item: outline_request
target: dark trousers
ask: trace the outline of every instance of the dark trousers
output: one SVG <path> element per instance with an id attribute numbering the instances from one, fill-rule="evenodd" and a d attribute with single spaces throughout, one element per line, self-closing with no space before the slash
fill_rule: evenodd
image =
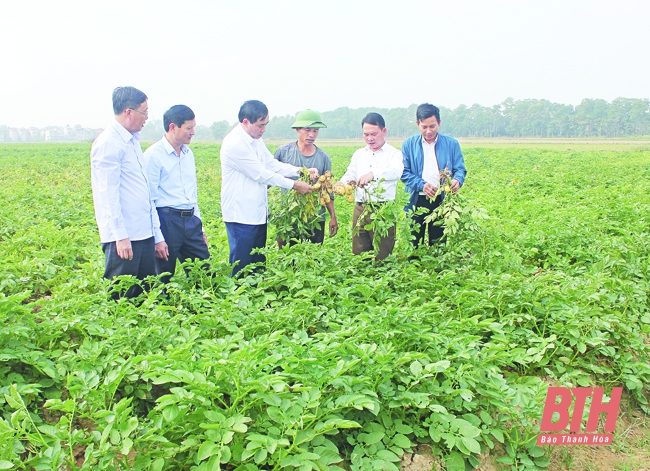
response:
<path id="1" fill-rule="evenodd" d="M 102 249 L 105 255 L 105 268 L 104 277 L 108 280 L 120 275 L 132 275 L 141 280 L 150 275 L 156 275 L 155 254 L 155 248 L 154 237 L 138 241 L 131 241 L 133 256 L 131 260 L 127 259 L 123 259 L 118 256 L 116 248 L 116 242 L 102 243 Z M 135 297 L 142 293 L 142 288 L 138 285 L 133 285 L 124 293 L 113 292 L 111 296 L 116 299 L 122 296 L 129 298 Z"/>
<path id="2" fill-rule="evenodd" d="M 374 231 L 369 231 L 363 228 L 372 222 L 371 217 L 371 212 L 365 212 L 363 218 L 359 219 L 364 210 L 364 205 L 360 203 L 356 203 L 354 207 L 353 216 L 353 230 L 359 224 L 359 233 L 352 236 L 352 247 L 354 256 L 362 253 L 374 250 L 373 240 L 374 236 Z M 375 259 L 382 260 L 392 253 L 396 239 L 396 227 L 392 226 L 388 231 L 388 235 L 379 239 L 379 251 Z"/>
<path id="3" fill-rule="evenodd" d="M 412 242 L 416 248 L 424 242 L 425 230 L 428 231 L 428 244 L 431 245 L 444 235 L 444 229 L 440 226 L 434 225 L 433 222 L 426 224 L 424 223 L 424 219 L 436 208 L 441 204 L 443 200 L 442 195 L 438 195 L 436 199 L 432 201 L 426 195 L 419 195 L 419 196 L 414 209 L 423 208 L 428 209 L 423 214 L 415 215 L 413 219 L 415 223 L 415 227 L 412 233 L 415 238 Z"/>
<path id="4" fill-rule="evenodd" d="M 238 263 L 233 269 L 231 275 L 233 277 L 249 264 L 260 262 L 265 262 L 265 256 L 259 253 L 255 254 L 251 254 L 252 250 L 256 248 L 262 248 L 266 245 L 267 231 L 267 224 L 254 225 L 230 222 L 225 222 L 229 246 L 229 261 L 231 265 Z"/>
<path id="5" fill-rule="evenodd" d="M 184 261 L 188 259 L 192 260 L 196 259 L 205 260 L 209 259 L 209 253 L 208 248 L 203 239 L 202 221 L 196 216 L 182 217 L 178 210 L 163 207 L 157 209 L 160 221 L 161 230 L 168 246 L 169 253 L 168 260 L 156 258 L 156 267 L 158 275 L 165 272 L 172 274 L 160 278 L 163 282 L 167 283 L 175 271 L 176 260 Z"/>

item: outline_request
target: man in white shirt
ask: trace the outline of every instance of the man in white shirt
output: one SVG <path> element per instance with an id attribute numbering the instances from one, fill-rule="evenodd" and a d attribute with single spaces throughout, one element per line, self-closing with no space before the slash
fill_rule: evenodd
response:
<path id="1" fill-rule="evenodd" d="M 402 153 L 385 141 L 387 131 L 383 117 L 377 113 L 369 113 L 362 119 L 362 130 L 367 146 L 354 152 L 350 163 L 346 172 L 340 180 L 344 183 L 355 182 L 357 186 L 355 197 L 356 202 L 353 215 L 353 228 L 359 227 L 358 235 L 353 233 L 352 248 L 355 255 L 374 250 L 373 241 L 375 233 L 367 230 L 363 227 L 371 223 L 372 208 L 386 201 L 391 201 L 395 199 L 396 187 L 404 169 Z M 379 238 L 379 251 L 375 260 L 382 260 L 392 253 L 395 243 L 395 225 L 389 229 L 387 236 Z M 364 211 L 368 204 L 370 211 Z M 359 220 L 363 212 L 364 217 Z"/>
<path id="2" fill-rule="evenodd" d="M 163 120 L 165 135 L 145 151 L 146 168 L 152 197 L 158 213 L 162 232 L 168 247 L 168 252 L 156 260 L 157 274 L 166 273 L 174 274 L 177 259 L 181 261 L 198 259 L 205 260 L 209 258 L 207 239 L 204 233 L 197 198 L 197 185 L 194 154 L 188 146 L 195 133 L 195 113 L 186 105 L 174 105 L 164 113 Z M 161 279 L 166 283 L 170 280 L 170 274 Z"/>
<path id="3" fill-rule="evenodd" d="M 113 92 L 112 98 L 115 119 L 95 140 L 91 149 L 91 176 L 95 213 L 105 258 L 104 278 L 111 279 L 119 275 L 132 275 L 141 280 L 150 275 L 156 275 L 155 256 L 164 254 L 168 249 L 160 228 L 158 215 L 152 202 L 144 165 L 144 158 L 138 137 L 148 117 L 147 95 L 133 87 L 118 87 Z M 143 291 L 139 285 L 134 285 L 125 292 L 125 297 L 135 297 Z M 121 294 L 114 292 L 112 296 L 116 299 Z"/>
<path id="4" fill-rule="evenodd" d="M 222 172 L 221 202 L 222 216 L 226 226 L 230 252 L 229 260 L 234 266 L 232 276 L 236 275 L 249 264 L 266 261 L 263 254 L 250 254 L 254 249 L 266 246 L 268 209 L 267 186 L 273 186 L 294 190 L 302 194 L 311 193 L 315 189 L 305 182 L 292 180 L 288 177 L 299 174 L 301 168 L 275 160 L 261 139 L 269 120 L 267 106 L 257 100 L 249 100 L 242 105 L 239 112 L 239 123 L 223 140 L 220 153 Z"/>

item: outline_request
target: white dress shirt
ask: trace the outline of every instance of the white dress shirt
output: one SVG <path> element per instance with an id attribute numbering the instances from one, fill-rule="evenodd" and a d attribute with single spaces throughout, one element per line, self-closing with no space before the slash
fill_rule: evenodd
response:
<path id="1" fill-rule="evenodd" d="M 435 148 L 438 138 L 438 134 L 433 143 L 429 144 L 422 138 L 423 156 L 423 165 L 422 180 L 431 184 L 437 189 L 440 185 L 440 175 Z M 419 195 L 426 195 L 423 191 Z"/>
<path id="2" fill-rule="evenodd" d="M 262 139 L 253 139 L 245 130 L 241 124 L 237 124 L 223 140 L 220 153 L 222 172 L 221 203 L 222 217 L 225 222 L 231 222 L 254 225 L 266 224 L 268 212 L 267 185 L 289 189 L 293 187 L 294 181 L 286 177 L 297 175 L 301 168 L 286 163 L 282 163 L 275 159 L 266 147 Z"/>
<path id="3" fill-rule="evenodd" d="M 182 143 L 179 156 L 164 134 L 162 139 L 151 146 L 144 153 L 147 175 L 150 187 L 152 199 L 156 207 L 169 207 L 181 210 L 194 209 L 194 215 L 200 218 L 200 213 L 197 200 L 197 186 L 195 161 L 192 150 Z"/>
<path id="4" fill-rule="evenodd" d="M 144 166 L 144 159 L 139 140 L 139 133 L 131 133 L 115 120 L 103 131 L 93 143 L 91 151 L 91 177 L 95 212 L 102 244 L 128 238 L 134 241 L 147 239 L 153 236 L 156 243 L 164 240 L 160 227 L 158 215 L 152 200 Z"/>
<path id="5" fill-rule="evenodd" d="M 374 152 L 367 146 L 354 152 L 351 161 L 345 174 L 341 177 L 340 181 L 346 184 L 351 181 L 357 181 L 359 177 L 371 172 L 374 176 L 373 180 L 366 186 L 370 193 L 376 192 L 380 180 L 385 179 L 381 183 L 381 187 L 384 191 L 379 195 L 371 196 L 371 201 L 379 201 L 394 200 L 396 191 L 397 183 L 401 177 L 404 169 L 402 152 L 385 142 L 383 146 L 378 150 Z M 355 197 L 356 202 L 365 203 L 365 191 L 357 187 Z"/>

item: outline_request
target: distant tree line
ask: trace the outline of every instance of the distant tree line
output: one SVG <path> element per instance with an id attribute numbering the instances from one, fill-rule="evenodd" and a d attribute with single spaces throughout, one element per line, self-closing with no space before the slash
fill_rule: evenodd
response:
<path id="1" fill-rule="evenodd" d="M 520 137 L 557 138 L 650 136 L 650 99 L 621 98 L 608 102 L 602 99 L 585 99 L 577 106 L 554 103 L 544 99 L 534 99 L 516 100 L 508 98 L 500 104 L 488 107 L 475 104 L 470 107 L 460 105 L 454 109 L 441 107 L 442 132 L 457 137 Z M 342 107 L 331 111 L 320 111 L 327 128 L 321 130 L 320 137 L 332 139 L 362 138 L 360 121 L 369 112 L 374 111 L 384 115 L 391 137 L 404 138 L 417 132 L 415 121 L 416 103 L 406 108 L 355 108 Z M 264 139 L 293 139 L 297 134 L 290 128 L 296 116 L 273 116 L 264 135 Z M 211 124 L 212 138 L 222 139 L 235 124 L 225 120 Z"/>
<path id="2" fill-rule="evenodd" d="M 554 103 L 544 99 L 532 99 L 516 100 L 509 98 L 499 104 L 489 107 L 475 104 L 470 107 L 461 104 L 453 110 L 440 105 L 443 132 L 455 137 L 566 138 L 597 137 L 612 138 L 650 136 L 650 99 L 640 99 L 619 97 L 609 102 L 603 99 L 585 99 L 577 106 Z M 355 108 L 342 107 L 331 111 L 320 111 L 327 128 L 321 130 L 320 138 L 339 139 L 358 139 L 362 138 L 360 122 L 369 111 L 379 112 L 385 117 L 390 138 L 404 138 L 417 132 L 415 120 L 416 103 L 404 108 Z M 72 141 L 93 140 L 101 130 L 86 130 L 78 125 L 73 128 L 69 127 L 29 128 L 12 128 L 0 125 L 0 142 Z M 297 136 L 291 125 L 295 119 L 295 115 L 272 117 L 264 135 L 265 139 L 292 139 Z M 200 124 L 195 127 L 195 140 L 220 140 L 236 125 L 236 121 L 230 122 L 223 120 L 208 126 Z M 140 135 L 143 140 L 152 142 L 160 139 L 164 133 L 162 120 L 149 120 Z"/>
<path id="3" fill-rule="evenodd" d="M 554 103 L 544 99 L 515 100 L 508 97 L 503 103 L 489 107 L 475 104 L 470 107 L 459 105 L 455 110 L 441 106 L 442 132 L 457 137 L 509 137 L 514 138 L 535 137 L 539 138 L 622 137 L 650 136 L 650 99 L 617 98 L 610 102 L 602 99 L 585 99 L 577 106 Z M 416 103 L 406 108 L 355 108 L 342 107 L 331 111 L 320 111 L 327 128 L 321 130 L 320 138 L 339 139 L 360 139 L 362 135 L 360 121 L 369 112 L 378 112 L 385 118 L 390 138 L 404 138 L 417 132 L 415 120 Z M 296 115 L 273 116 L 264 135 L 264 139 L 293 139 L 297 135 L 291 128 Z M 237 123 L 223 120 L 209 126 L 201 125 L 196 126 L 195 140 L 222 139 Z M 161 120 L 149 120 L 142 132 L 142 139 L 149 141 L 158 140 L 164 132 Z"/>
<path id="4" fill-rule="evenodd" d="M 148 120 L 141 132 L 141 140 L 152 142 L 158 140 L 165 134 L 163 122 L 162 120 Z M 214 137 L 214 135 L 210 127 L 203 125 L 197 125 L 195 128 L 195 140 L 203 140 L 222 139 Z"/>

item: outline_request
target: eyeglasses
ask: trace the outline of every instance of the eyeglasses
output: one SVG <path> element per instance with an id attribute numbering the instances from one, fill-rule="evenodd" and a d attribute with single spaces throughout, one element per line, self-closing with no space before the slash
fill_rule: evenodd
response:
<path id="1" fill-rule="evenodd" d="M 132 108 L 127 108 L 131 110 L 142 114 L 146 117 L 148 117 L 148 110 L 144 111 L 140 111 Z"/>

